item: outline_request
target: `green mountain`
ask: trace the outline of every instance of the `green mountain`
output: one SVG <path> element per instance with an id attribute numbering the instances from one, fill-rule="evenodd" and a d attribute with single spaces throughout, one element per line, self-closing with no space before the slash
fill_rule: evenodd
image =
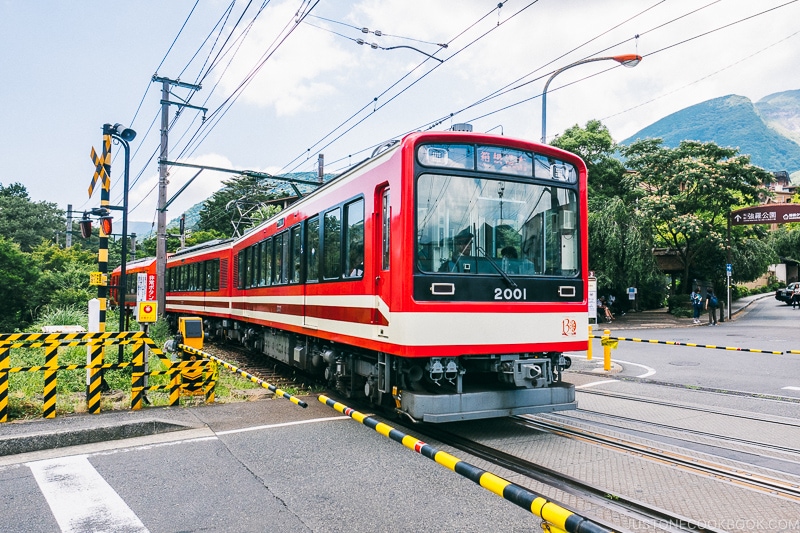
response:
<path id="1" fill-rule="evenodd" d="M 770 171 L 786 171 L 795 178 L 800 178 L 800 90 L 772 94 L 754 104 L 746 97 L 735 95 L 724 96 L 694 105 L 672 114 L 643 129 L 619 144 L 629 144 L 637 139 L 652 138 L 661 138 L 666 146 L 675 147 L 683 140 L 712 141 L 721 146 L 737 147 L 740 153 L 750 155 L 752 163 Z"/>

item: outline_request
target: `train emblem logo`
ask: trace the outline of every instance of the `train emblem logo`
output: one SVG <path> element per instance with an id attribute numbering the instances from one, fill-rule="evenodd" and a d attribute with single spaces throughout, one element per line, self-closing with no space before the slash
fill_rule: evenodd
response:
<path id="1" fill-rule="evenodd" d="M 562 321 L 562 336 L 575 336 L 577 333 L 577 323 L 575 319 L 564 318 Z"/>

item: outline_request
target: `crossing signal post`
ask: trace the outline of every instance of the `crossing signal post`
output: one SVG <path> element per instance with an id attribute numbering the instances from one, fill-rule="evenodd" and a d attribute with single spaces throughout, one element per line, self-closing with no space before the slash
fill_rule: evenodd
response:
<path id="1" fill-rule="evenodd" d="M 105 332 L 108 287 L 106 282 L 108 270 L 108 234 L 104 231 L 111 228 L 109 212 L 110 198 L 111 135 L 104 135 L 102 154 L 99 158 L 93 146 L 90 155 L 95 167 L 95 171 L 88 190 L 90 199 L 99 179 L 101 183 L 101 206 L 99 210 L 93 209 L 91 214 L 97 214 L 107 218 L 109 222 L 105 224 L 100 224 L 99 234 L 98 263 L 99 282 L 98 286 L 98 301 L 99 307 L 97 332 Z M 87 385 L 87 402 L 99 404 L 99 394 L 109 388 L 104 378 L 103 371 L 99 371 L 99 379 L 92 379 Z M 91 365 L 96 366 L 104 364 L 104 350 L 102 347 L 92 353 L 91 358 Z M 85 214 L 80 223 L 82 235 L 91 235 L 91 219 Z M 96 275 L 94 281 L 98 281 Z"/>
<path id="2" fill-rule="evenodd" d="M 90 155 L 96 169 L 88 189 L 89 198 L 99 181 L 101 185 L 101 195 L 100 208 L 92 209 L 90 213 L 99 218 L 98 275 L 90 281 L 98 286 L 99 316 L 99 324 L 98 331 L 105 332 L 107 306 L 108 286 L 106 281 L 108 272 L 108 239 L 113 227 L 113 220 L 110 214 L 111 209 L 122 210 L 122 238 L 121 273 L 117 289 L 120 302 L 120 332 L 125 330 L 125 312 L 124 299 L 126 291 L 127 231 L 127 219 L 130 153 L 128 143 L 136 137 L 136 131 L 118 124 L 103 124 L 103 147 L 100 157 L 92 146 Z M 125 152 L 123 207 L 110 206 L 111 145 L 112 138 L 122 144 Z M 88 238 L 91 234 L 91 220 L 89 213 L 85 213 L 79 224 L 82 236 Z M 118 362 L 121 363 L 123 358 L 123 346 L 120 344 Z M 104 354 L 101 350 L 98 363 L 103 364 Z M 87 395 L 101 392 L 90 390 L 87 386 Z M 103 382 L 102 388 L 107 390 L 107 385 Z"/>

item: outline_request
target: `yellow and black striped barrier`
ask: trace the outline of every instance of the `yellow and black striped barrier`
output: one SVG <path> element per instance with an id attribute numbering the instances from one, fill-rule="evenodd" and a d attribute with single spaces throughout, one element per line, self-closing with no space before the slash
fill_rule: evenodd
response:
<path id="1" fill-rule="evenodd" d="M 88 369 L 87 411 L 92 414 L 100 413 L 102 382 L 102 371 L 109 369 L 132 368 L 131 387 L 131 409 L 139 410 L 144 400 L 145 391 L 169 389 L 169 406 L 179 405 L 181 390 L 181 371 L 190 368 L 206 371 L 200 394 L 205 393 L 206 402 L 214 402 L 216 365 L 210 361 L 176 363 L 171 361 L 156 344 L 141 331 L 129 332 L 34 333 L 0 334 L 0 423 L 8 421 L 9 374 L 23 372 L 43 372 L 44 378 L 43 405 L 43 417 L 51 418 L 56 416 L 57 382 L 57 371 Z M 45 348 L 45 365 L 10 367 L 11 350 L 18 348 Z M 78 346 L 90 346 L 89 364 L 58 365 L 58 349 Z M 133 344 L 132 361 L 109 364 L 103 364 L 103 348 L 107 346 Z M 145 347 L 149 348 L 150 353 L 158 357 L 166 368 L 164 372 L 146 372 L 144 363 Z M 145 386 L 145 375 L 169 375 L 170 386 Z"/>
<path id="2" fill-rule="evenodd" d="M 214 356 L 202 351 L 180 343 L 177 347 L 187 353 L 199 355 L 221 365 L 231 371 L 240 375 L 261 386 L 273 392 L 276 396 L 285 398 L 303 408 L 307 408 L 307 403 L 282 390 L 239 368 Z"/>
<path id="3" fill-rule="evenodd" d="M 773 354 L 776 355 L 782 355 L 785 353 L 800 353 L 800 351 L 782 351 L 764 350 L 760 349 L 723 346 L 676 341 L 669 341 L 649 339 L 604 336 L 600 336 L 593 334 L 589 335 L 589 339 L 600 338 L 602 343 L 612 343 L 615 341 L 621 341 L 640 342 L 654 344 L 658 344 L 693 347 L 745 352 Z"/>
<path id="4" fill-rule="evenodd" d="M 319 401 L 383 435 L 469 479 L 484 488 L 529 511 L 547 523 L 550 531 L 565 531 L 569 533 L 608 533 L 612 531 L 566 509 L 554 502 L 535 494 L 496 475 L 465 462 L 448 453 L 435 448 L 386 424 L 352 409 L 323 395 L 319 395 Z"/>

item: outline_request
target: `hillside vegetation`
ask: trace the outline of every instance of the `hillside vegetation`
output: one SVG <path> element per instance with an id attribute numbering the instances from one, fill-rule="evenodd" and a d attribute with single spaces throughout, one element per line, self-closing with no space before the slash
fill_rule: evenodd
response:
<path id="1" fill-rule="evenodd" d="M 755 103 L 743 96 L 730 95 L 706 101 L 689 107 L 663 118 L 622 141 L 622 145 L 628 145 L 639 139 L 661 138 L 667 147 L 677 147 L 683 140 L 693 140 L 737 148 L 742 155 L 750 155 L 752 163 L 769 171 L 788 171 L 795 182 L 800 181 L 800 89 L 769 95 Z"/>

